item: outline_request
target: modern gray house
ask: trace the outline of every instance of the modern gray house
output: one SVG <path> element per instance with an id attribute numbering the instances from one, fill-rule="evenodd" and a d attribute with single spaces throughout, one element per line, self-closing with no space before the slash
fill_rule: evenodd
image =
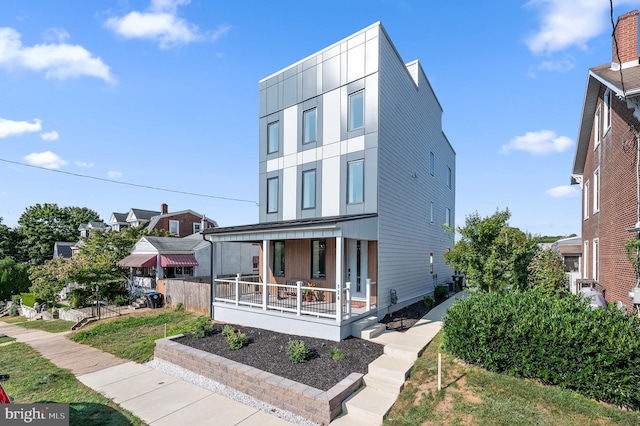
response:
<path id="1" fill-rule="evenodd" d="M 246 242 L 260 245 L 259 278 L 253 282 L 237 279 L 217 279 L 214 288 L 213 317 L 218 320 L 295 334 L 339 340 L 351 335 L 353 323 L 363 318 L 381 317 L 433 293 L 435 286 L 452 280 L 453 270 L 443 262 L 443 254 L 454 245 L 442 224 L 455 225 L 455 152 L 442 130 L 441 119 L 443 110 L 418 60 L 404 63 L 380 22 L 374 24 L 260 81 L 259 128 L 259 169 L 260 211 L 258 224 L 203 230 L 204 237 L 215 242 Z"/>

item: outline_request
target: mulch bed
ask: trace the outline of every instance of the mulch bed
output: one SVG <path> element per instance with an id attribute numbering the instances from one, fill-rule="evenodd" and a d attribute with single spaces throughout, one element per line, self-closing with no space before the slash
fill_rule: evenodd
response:
<path id="1" fill-rule="evenodd" d="M 238 350 L 231 350 L 225 337 L 221 333 L 223 324 L 214 324 L 213 333 L 197 340 L 190 335 L 174 339 L 178 343 L 220 356 L 325 391 L 332 387 L 352 373 L 366 374 L 370 363 L 383 354 L 383 346 L 363 339 L 349 338 L 339 342 L 328 340 L 284 334 L 267 330 L 241 326 L 241 332 L 246 334 L 249 340 L 248 345 Z M 289 340 L 303 340 L 311 352 L 310 358 L 303 363 L 295 364 L 290 361 L 286 352 Z M 342 351 L 346 357 L 341 361 L 335 361 L 330 354 L 331 347 Z"/>
<path id="2" fill-rule="evenodd" d="M 446 299 L 436 301 L 432 307 L 427 307 L 422 300 L 416 302 L 390 314 L 388 314 L 379 322 L 385 324 L 386 324 L 386 329 L 401 332 L 405 332 L 432 309 Z"/>

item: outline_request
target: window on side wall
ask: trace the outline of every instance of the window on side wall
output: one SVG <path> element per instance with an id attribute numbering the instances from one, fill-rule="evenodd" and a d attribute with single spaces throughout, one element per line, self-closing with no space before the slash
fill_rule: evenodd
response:
<path id="1" fill-rule="evenodd" d="M 590 186 L 589 181 L 584 182 L 583 193 L 583 204 L 584 220 L 588 219 L 589 217 L 589 200 Z"/>
<path id="2" fill-rule="evenodd" d="M 433 223 L 434 219 L 434 206 L 433 202 L 430 202 L 430 222 Z"/>
<path id="3" fill-rule="evenodd" d="M 279 181 L 277 177 L 273 178 L 267 179 L 267 213 L 274 213 L 278 212 L 278 208 L 279 196 L 278 192 L 279 190 Z"/>
<path id="4" fill-rule="evenodd" d="M 201 223 L 199 222 L 194 222 L 193 225 L 193 234 L 201 232 Z"/>
<path id="5" fill-rule="evenodd" d="M 279 277 L 285 277 L 285 241 L 275 241 L 274 243 L 273 266 L 272 270 L 274 276 Z"/>
<path id="6" fill-rule="evenodd" d="M 452 187 L 452 171 L 450 167 L 448 165 L 446 168 L 447 172 L 446 173 L 446 185 L 450 190 Z"/>
<path id="7" fill-rule="evenodd" d="M 349 95 L 349 129 L 347 130 L 352 130 L 360 128 L 364 126 L 364 91 L 360 91 Z"/>
<path id="8" fill-rule="evenodd" d="M 592 277 L 593 279 L 598 280 L 599 270 L 599 239 L 594 239 L 593 242 L 593 258 Z"/>
<path id="9" fill-rule="evenodd" d="M 316 207 L 316 170 L 314 169 L 312 170 L 304 171 L 302 174 L 302 209 L 312 209 Z"/>
<path id="10" fill-rule="evenodd" d="M 599 146 L 601 139 L 600 127 L 601 111 L 599 106 L 595 113 L 594 120 L 593 130 L 594 136 L 594 150 Z"/>
<path id="11" fill-rule="evenodd" d="M 317 124 L 316 126 L 317 116 L 317 109 L 313 108 L 303 112 L 303 143 L 308 143 L 316 141 L 316 132 Z"/>
<path id="12" fill-rule="evenodd" d="M 169 233 L 175 235 L 179 235 L 179 221 L 175 220 L 169 220 Z"/>
<path id="13" fill-rule="evenodd" d="M 279 122 L 277 121 L 268 124 L 267 129 L 267 153 L 269 154 L 273 153 L 278 152 L 279 148 Z"/>
<path id="14" fill-rule="evenodd" d="M 604 105 L 603 128 L 603 135 L 605 135 L 611 127 L 612 119 L 611 112 L 612 98 L 610 89 L 606 89 L 604 96 Z"/>
<path id="15" fill-rule="evenodd" d="M 589 249 L 589 242 L 585 240 L 584 242 L 583 253 L 583 257 L 584 261 L 582 263 L 583 269 L 582 273 L 583 271 L 582 277 L 586 279 L 587 277 L 588 279 L 588 269 Z"/>
<path id="16" fill-rule="evenodd" d="M 434 176 L 435 168 L 435 157 L 433 152 L 430 152 L 429 163 L 429 168 L 431 177 L 432 176 Z"/>
<path id="17" fill-rule="evenodd" d="M 347 176 L 347 204 L 358 203 L 362 203 L 364 200 L 364 160 L 356 160 L 348 163 Z"/>
<path id="18" fill-rule="evenodd" d="M 599 211 L 600 203 L 600 179 L 599 172 L 600 172 L 599 168 L 595 170 L 593 177 L 594 181 L 593 190 L 593 210 L 594 214 L 598 212 Z"/>
<path id="19" fill-rule="evenodd" d="M 445 208 L 445 224 L 448 226 L 450 226 L 451 222 L 451 211 L 449 208 Z"/>
<path id="20" fill-rule="evenodd" d="M 311 279 L 326 279 L 326 240 L 311 240 Z"/>

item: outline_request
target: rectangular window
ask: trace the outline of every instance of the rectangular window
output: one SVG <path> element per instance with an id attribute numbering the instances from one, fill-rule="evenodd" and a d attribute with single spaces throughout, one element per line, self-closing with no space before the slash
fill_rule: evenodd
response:
<path id="1" fill-rule="evenodd" d="M 275 241 L 274 244 L 273 267 L 273 275 L 277 277 L 285 277 L 285 245 L 284 241 Z"/>
<path id="2" fill-rule="evenodd" d="M 583 254 L 584 262 L 582 262 L 583 269 L 582 274 L 583 278 L 588 278 L 588 266 L 589 242 L 585 240 L 584 243 Z"/>
<path id="3" fill-rule="evenodd" d="M 600 191 L 600 187 L 599 168 L 595 170 L 593 177 L 594 181 L 593 190 L 593 212 L 596 213 L 599 211 L 600 201 L 599 193 Z"/>
<path id="4" fill-rule="evenodd" d="M 316 108 L 314 108 L 303 112 L 303 143 L 308 143 L 316 141 L 316 122 L 317 112 Z"/>
<path id="5" fill-rule="evenodd" d="M 593 133 L 594 131 L 594 150 L 599 146 L 601 138 L 600 129 L 600 120 L 601 114 L 600 109 L 599 107 L 596 111 L 594 118 Z"/>
<path id="6" fill-rule="evenodd" d="M 430 152 L 429 165 L 430 175 L 433 176 L 434 176 L 435 166 L 435 157 L 433 152 Z"/>
<path id="7" fill-rule="evenodd" d="M 452 171 L 450 167 L 448 165 L 446 168 L 447 171 L 446 176 L 446 185 L 450 190 L 452 186 Z"/>
<path id="8" fill-rule="evenodd" d="M 585 220 L 589 218 L 589 194 L 590 188 L 589 181 L 584 182 L 583 195 L 583 206 L 584 218 Z"/>
<path id="9" fill-rule="evenodd" d="M 274 213 L 278 211 L 279 196 L 278 191 L 279 193 L 279 180 L 276 176 L 275 178 L 271 178 L 267 180 L 267 213 Z"/>
<path id="10" fill-rule="evenodd" d="M 607 133 L 611 126 L 612 117 L 611 116 L 611 103 L 612 99 L 611 94 L 611 89 L 606 89 L 604 96 L 604 104 L 603 131 L 603 135 Z"/>
<path id="11" fill-rule="evenodd" d="M 450 226 L 451 222 L 451 210 L 448 208 L 446 208 L 445 211 L 445 224 L 448 226 Z"/>
<path id="12" fill-rule="evenodd" d="M 169 233 L 175 235 L 179 235 L 179 221 L 173 220 L 169 220 Z"/>
<path id="13" fill-rule="evenodd" d="M 348 163 L 347 178 L 348 182 L 347 193 L 347 204 L 356 203 L 362 203 L 364 200 L 364 160 L 356 160 Z"/>
<path id="14" fill-rule="evenodd" d="M 194 222 L 193 225 L 193 234 L 201 232 L 201 223 L 199 222 Z"/>
<path id="15" fill-rule="evenodd" d="M 303 171 L 302 175 L 302 209 L 312 209 L 316 207 L 316 170 Z"/>
<path id="16" fill-rule="evenodd" d="M 599 240 L 594 238 L 593 243 L 593 259 L 592 278 L 596 280 L 598 280 L 599 270 L 598 272 L 599 260 Z"/>
<path id="17" fill-rule="evenodd" d="M 312 247 L 311 254 L 311 279 L 326 279 L 326 240 L 311 240 Z"/>
<path id="18" fill-rule="evenodd" d="M 430 222 L 433 223 L 434 217 L 434 207 L 433 202 L 430 202 Z"/>
<path id="19" fill-rule="evenodd" d="M 269 154 L 277 152 L 279 149 L 279 122 L 268 123 L 267 140 L 267 144 L 268 148 L 267 153 Z"/>
<path id="20" fill-rule="evenodd" d="M 349 130 L 352 130 L 360 128 L 364 126 L 364 91 L 360 91 L 349 95 Z"/>

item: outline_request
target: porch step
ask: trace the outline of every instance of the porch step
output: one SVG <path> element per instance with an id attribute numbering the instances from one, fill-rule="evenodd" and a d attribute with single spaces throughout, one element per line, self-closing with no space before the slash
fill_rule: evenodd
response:
<path id="1" fill-rule="evenodd" d="M 351 327 L 352 330 L 351 335 L 358 338 L 362 338 L 362 331 L 365 329 L 378 323 L 378 319 L 377 316 L 369 316 L 369 317 L 361 319 L 353 323 Z"/>
<path id="2" fill-rule="evenodd" d="M 368 369 L 369 373 L 378 376 L 384 376 L 398 380 L 404 381 L 413 365 L 413 361 L 395 357 L 387 354 L 384 354 L 371 363 L 369 365 Z"/>
<path id="3" fill-rule="evenodd" d="M 403 389 L 405 381 L 396 378 L 369 373 L 365 375 L 364 374 L 363 378 L 365 385 L 370 388 L 386 392 L 393 393 L 397 395 Z"/>
<path id="4" fill-rule="evenodd" d="M 349 425 L 356 424 L 351 421 L 355 419 L 364 422 L 361 424 L 374 425 L 381 425 L 385 416 L 387 415 L 397 398 L 397 394 L 378 390 L 368 387 L 367 386 L 343 402 L 343 413 L 348 414 L 348 422 L 342 424 Z M 331 424 L 341 424 L 335 421 Z"/>
<path id="5" fill-rule="evenodd" d="M 361 338 L 366 340 L 370 340 L 373 338 L 386 330 L 386 324 L 377 323 L 362 330 L 361 331 Z"/>
<path id="6" fill-rule="evenodd" d="M 394 357 L 406 360 L 413 362 L 419 357 L 423 350 L 413 347 L 399 344 L 390 343 L 384 346 L 384 353 Z"/>

